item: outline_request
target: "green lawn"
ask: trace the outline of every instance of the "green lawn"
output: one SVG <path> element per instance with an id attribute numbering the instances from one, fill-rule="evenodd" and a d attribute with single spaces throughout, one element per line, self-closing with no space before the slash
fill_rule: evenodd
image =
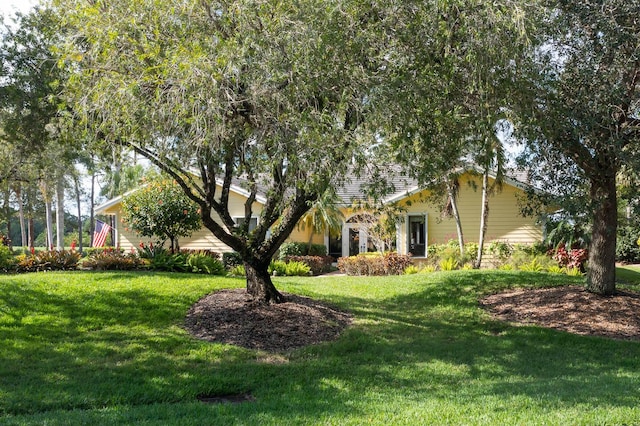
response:
<path id="1" fill-rule="evenodd" d="M 513 326 L 493 320 L 477 306 L 480 295 L 511 287 L 577 284 L 581 279 L 549 274 L 499 271 L 462 271 L 398 277 L 361 277 L 277 278 L 276 285 L 282 290 L 324 299 L 353 312 L 356 323 L 337 341 L 277 356 L 193 339 L 180 327 L 189 305 L 214 289 L 244 286 L 240 279 L 161 273 L 42 273 L 0 277 L 0 424 L 179 424 L 274 424 L 383 424 L 640 424 L 640 343 L 570 335 L 533 326 Z M 214 405 L 197 402 L 197 395 L 251 392 L 256 402 Z M 640 280 L 626 279 L 627 287 L 640 290 Z"/>

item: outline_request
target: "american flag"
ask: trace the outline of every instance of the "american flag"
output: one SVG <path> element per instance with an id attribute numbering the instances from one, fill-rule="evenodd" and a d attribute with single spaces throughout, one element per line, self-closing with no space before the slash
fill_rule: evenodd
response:
<path id="1" fill-rule="evenodd" d="M 97 220 L 95 229 L 93 237 L 93 242 L 92 247 L 103 247 L 105 243 L 107 235 L 110 231 L 111 227 L 107 224 L 101 221 Z"/>

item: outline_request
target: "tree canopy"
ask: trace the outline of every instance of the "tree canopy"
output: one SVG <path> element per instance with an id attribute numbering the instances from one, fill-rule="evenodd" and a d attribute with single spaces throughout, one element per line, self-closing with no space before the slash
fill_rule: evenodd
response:
<path id="1" fill-rule="evenodd" d="M 622 167 L 638 168 L 640 118 L 638 114 L 640 81 L 640 23 L 637 18 L 640 10 L 637 2 L 616 1 L 604 2 L 597 1 L 572 2 L 566 1 L 549 1 L 539 11 L 542 17 L 528 56 L 523 56 L 519 89 L 513 103 L 520 135 L 527 145 L 526 160 L 537 184 L 560 196 L 560 200 L 582 199 L 580 203 L 591 215 L 592 227 L 587 288 L 595 293 L 610 294 L 615 291 L 615 254 L 617 219 L 616 178 Z"/>
<path id="2" fill-rule="evenodd" d="M 123 212 L 122 220 L 135 231 L 144 236 L 160 238 L 164 241 L 169 238 L 172 252 L 179 248 L 178 239 L 182 237 L 190 236 L 193 232 L 199 230 L 202 225 L 198 207 L 184 192 L 177 184 L 170 179 L 156 179 L 146 183 L 142 187 L 123 198 L 122 206 Z"/>
<path id="3" fill-rule="evenodd" d="M 106 140 L 131 147 L 175 179 L 189 197 L 199 205 L 204 226 L 244 258 L 249 293 L 266 301 L 281 300 L 267 273 L 268 262 L 315 199 L 331 185 L 339 184 L 362 142 L 357 128 L 365 116 L 377 54 L 362 28 L 370 17 L 348 4 L 312 1 L 271 3 L 238 0 L 218 4 L 193 0 L 174 4 L 144 0 L 97 2 L 62 0 L 56 3 L 64 11 L 65 23 L 74 29 L 67 50 L 67 60 L 80 71 L 75 77 L 76 95 L 73 100 L 76 112 Z M 229 196 L 232 184 L 241 186 L 248 192 L 243 221 L 235 221 L 230 211 Z M 260 209 L 258 226 L 250 232 L 248 223 Z M 263 196 L 266 201 L 258 208 L 256 201 Z"/>

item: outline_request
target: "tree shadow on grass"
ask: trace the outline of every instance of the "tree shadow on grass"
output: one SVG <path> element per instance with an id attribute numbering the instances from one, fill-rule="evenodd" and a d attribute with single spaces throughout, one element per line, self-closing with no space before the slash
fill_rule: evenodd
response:
<path id="1" fill-rule="evenodd" d="M 217 423 L 313 423 L 325 418 L 364 419 L 373 412 L 401 410 L 421 404 L 448 405 L 462 411 L 469 406 L 482 406 L 489 397 L 510 402 L 515 396 L 538 408 L 580 405 L 635 408 L 640 397 L 637 385 L 640 380 L 640 344 L 579 336 L 537 327 L 517 327 L 494 320 L 477 306 L 480 296 L 514 286 L 525 287 L 561 285 L 567 278 L 543 274 L 461 272 L 411 279 L 411 290 L 391 297 L 355 297 L 346 292 L 328 292 L 316 281 L 289 282 L 288 286 L 352 311 L 357 321 L 338 341 L 295 350 L 281 363 L 265 362 L 263 353 L 191 339 L 177 325 L 189 306 L 190 297 L 174 293 L 161 295 L 151 290 L 122 290 L 114 294 L 106 291 L 92 293 L 98 302 L 17 286 L 2 293 L 3 300 L 18 300 L 62 318 L 57 323 L 20 324 L 19 343 L 3 352 L 10 365 L 3 364 L 0 384 L 3 394 L 0 411 L 8 414 L 35 413 L 55 409 L 87 409 L 83 415 L 98 421 L 108 418 L 131 419 L 138 415 L 159 416 L 170 407 L 153 405 L 175 401 L 175 411 Z M 199 394 L 252 392 L 255 402 L 229 406 L 189 405 Z M 366 285 L 407 285 L 402 278 L 371 280 Z M 10 374 L 26 375 L 17 386 Z M 116 416 L 108 407 L 125 406 Z M 94 315 L 94 319 L 83 324 L 84 315 Z M 92 330 L 84 329 L 92 324 L 105 324 Z M 12 337 L 4 327 L 2 333 Z"/>

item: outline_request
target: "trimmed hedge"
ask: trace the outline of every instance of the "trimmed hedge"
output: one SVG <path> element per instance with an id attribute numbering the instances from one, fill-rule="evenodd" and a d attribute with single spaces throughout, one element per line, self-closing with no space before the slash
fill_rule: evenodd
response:
<path id="1" fill-rule="evenodd" d="M 312 244 L 310 247 L 308 243 L 296 242 L 289 242 L 282 244 L 279 250 L 279 260 L 285 260 L 285 258 L 293 256 L 325 256 L 327 253 L 327 249 L 325 245 L 321 244 Z"/>
<path id="2" fill-rule="evenodd" d="M 383 255 L 371 255 L 369 254 L 338 258 L 338 269 L 342 272 L 348 275 L 373 275 L 377 276 L 388 275 L 402 275 L 407 267 L 412 264 L 410 255 L 400 255 L 394 252 L 390 252 Z"/>

